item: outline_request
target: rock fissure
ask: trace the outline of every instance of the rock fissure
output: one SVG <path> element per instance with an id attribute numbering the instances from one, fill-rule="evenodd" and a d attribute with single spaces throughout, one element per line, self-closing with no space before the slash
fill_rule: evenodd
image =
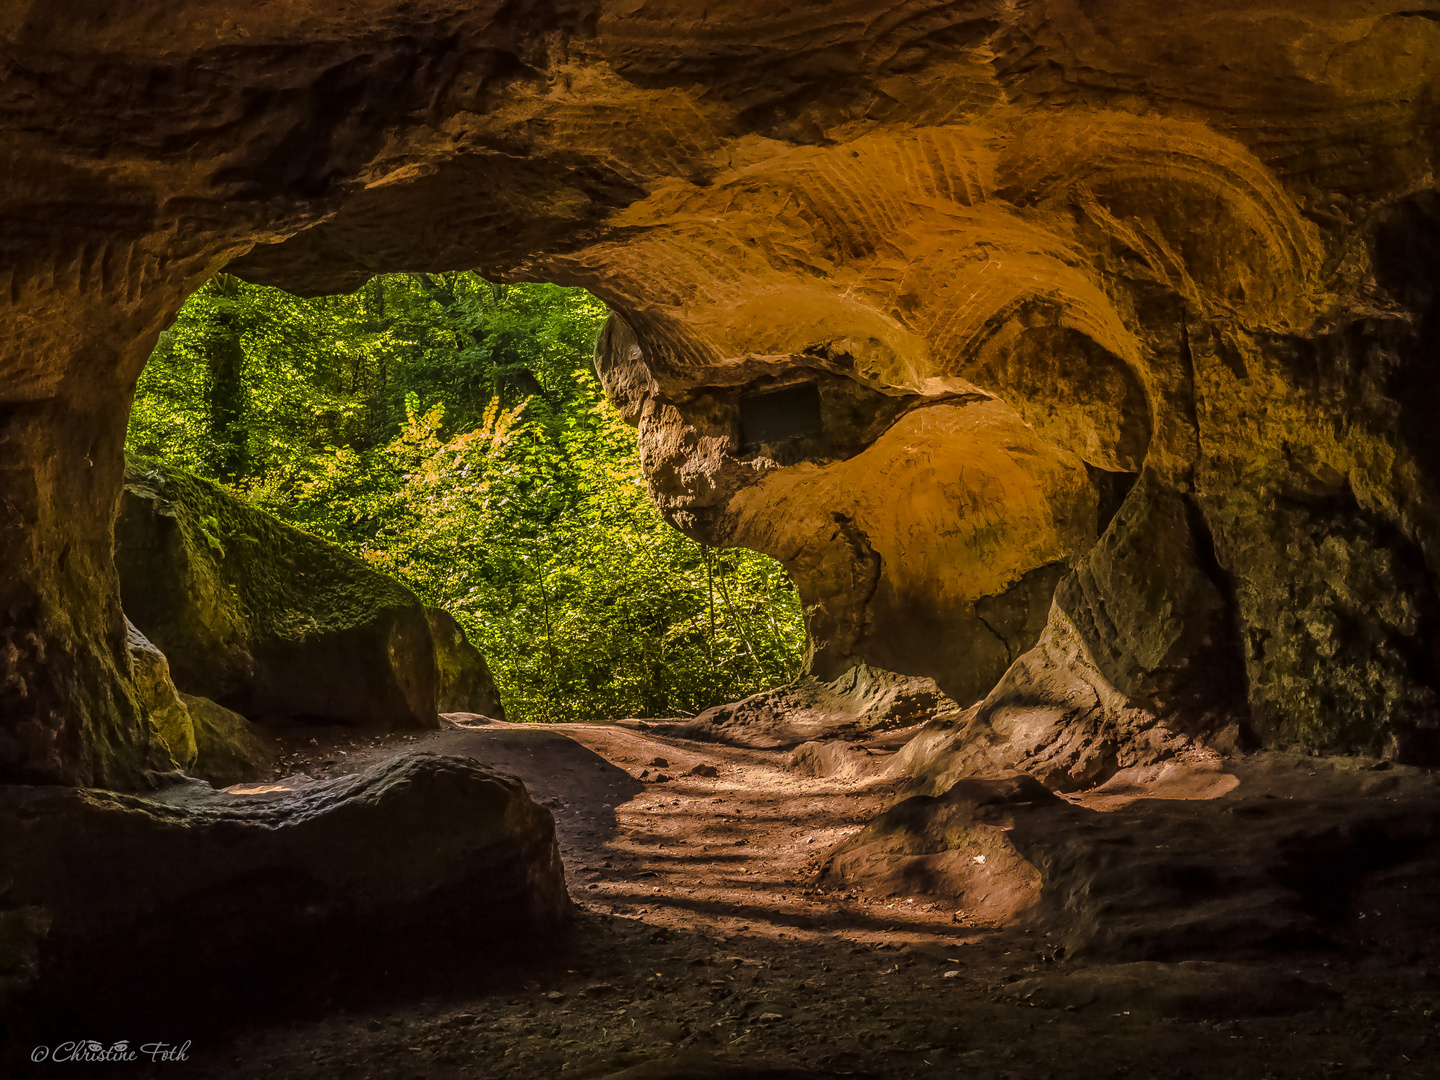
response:
<path id="1" fill-rule="evenodd" d="M 1011 651 L 1009 641 L 985 619 L 985 617 L 977 611 L 976 618 L 1003 646 L 1006 654 L 1005 658 L 1007 666 L 1014 661 L 1014 657 Z"/>

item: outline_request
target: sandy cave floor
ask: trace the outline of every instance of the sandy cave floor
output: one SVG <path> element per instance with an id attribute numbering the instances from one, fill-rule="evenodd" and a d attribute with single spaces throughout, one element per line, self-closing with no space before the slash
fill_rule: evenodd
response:
<path id="1" fill-rule="evenodd" d="M 329 777 L 391 754 L 419 749 L 470 756 L 522 777 L 535 797 L 553 811 L 577 919 L 574 938 L 550 959 L 509 966 L 480 991 L 324 1014 L 210 1037 L 191 1032 L 190 1061 L 140 1069 L 150 1076 L 329 1078 L 597 1078 L 655 1059 L 704 1059 L 807 1068 L 829 1076 L 1006 1078 L 1440 1078 L 1440 984 L 1379 954 L 1360 965 L 1325 957 L 1279 957 L 1272 964 L 1344 990 L 1344 1002 L 1330 1009 L 1287 1017 L 1185 1022 L 1082 1009 L 1049 1011 L 1005 998 L 1006 985 L 1056 966 L 1044 936 L 968 924 L 965 915 L 923 898 L 875 899 L 817 888 L 816 871 L 829 848 L 895 800 L 894 786 L 884 781 L 804 778 L 783 768 L 785 754 L 688 742 L 621 725 L 517 726 L 475 720 L 446 730 L 412 735 L 294 738 L 276 773 Z M 697 765 L 714 766 L 715 777 L 686 775 Z"/>

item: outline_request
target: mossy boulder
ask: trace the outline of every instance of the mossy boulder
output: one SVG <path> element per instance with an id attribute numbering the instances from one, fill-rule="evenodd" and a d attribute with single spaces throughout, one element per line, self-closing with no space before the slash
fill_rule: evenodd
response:
<path id="1" fill-rule="evenodd" d="M 186 771 L 218 788 L 264 778 L 270 771 L 277 755 L 273 741 L 257 726 L 239 714 L 206 698 L 182 693 L 180 697 L 190 715 L 197 752 L 196 762 Z"/>
<path id="2" fill-rule="evenodd" d="M 239 714 L 202 697 L 179 692 L 173 682 L 167 657 L 127 618 L 126 623 L 126 644 L 136 696 L 177 767 L 219 788 L 262 777 L 268 773 L 276 756 L 272 743 L 258 727 Z"/>
<path id="3" fill-rule="evenodd" d="M 391 728 L 435 727 L 437 723 L 435 655 L 424 607 L 412 592 L 336 546 L 287 525 L 237 499 L 216 484 L 159 463 L 133 458 L 126 465 L 124 494 L 114 537 L 124 612 L 166 656 L 176 686 L 262 723 L 290 720 Z"/>
<path id="4" fill-rule="evenodd" d="M 188 767 L 196 762 L 198 750 L 191 716 L 173 682 L 167 658 L 128 618 L 125 623 L 126 647 L 137 698 L 178 766 Z"/>
<path id="5" fill-rule="evenodd" d="M 432 635 L 437 667 L 437 698 L 439 711 L 443 713 L 458 712 L 473 713 L 499 720 L 504 720 L 504 711 L 492 676 L 484 657 L 468 640 L 463 630 L 448 612 L 429 607 L 426 611 Z"/>

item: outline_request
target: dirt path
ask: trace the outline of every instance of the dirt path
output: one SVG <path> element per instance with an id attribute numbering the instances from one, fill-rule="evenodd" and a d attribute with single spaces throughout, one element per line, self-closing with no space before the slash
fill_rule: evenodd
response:
<path id="1" fill-rule="evenodd" d="M 803 778 L 783 768 L 783 755 L 686 742 L 612 724 L 539 728 L 478 723 L 430 734 L 291 746 L 283 770 L 330 776 L 402 748 L 468 755 L 521 776 L 537 799 L 552 809 L 579 919 L 574 940 L 556 959 L 506 973 L 486 992 L 257 1029 L 211 1045 L 197 1038 L 187 1074 L 219 1077 L 588 1078 L 675 1056 L 804 1067 L 824 1074 L 885 1077 L 1146 1078 L 1433 1077 L 1440 1052 L 1414 1000 L 1376 971 L 1340 1011 L 1206 1023 L 1162 1021 L 1138 1015 L 1038 1009 L 1005 997 L 1006 985 L 1048 967 L 1046 943 L 1023 932 L 968 926 L 941 905 L 902 897 L 876 901 L 817 889 L 814 874 L 827 850 L 895 798 L 884 782 Z M 715 776 L 691 775 L 698 765 L 713 768 Z"/>

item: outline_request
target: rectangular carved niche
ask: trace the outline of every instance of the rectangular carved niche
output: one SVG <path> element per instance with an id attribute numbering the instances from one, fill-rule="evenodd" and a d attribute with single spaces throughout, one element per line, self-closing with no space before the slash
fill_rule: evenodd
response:
<path id="1" fill-rule="evenodd" d="M 746 447 L 820 434 L 823 430 L 819 389 L 813 381 L 747 394 L 741 397 L 739 407 L 742 444 Z"/>

